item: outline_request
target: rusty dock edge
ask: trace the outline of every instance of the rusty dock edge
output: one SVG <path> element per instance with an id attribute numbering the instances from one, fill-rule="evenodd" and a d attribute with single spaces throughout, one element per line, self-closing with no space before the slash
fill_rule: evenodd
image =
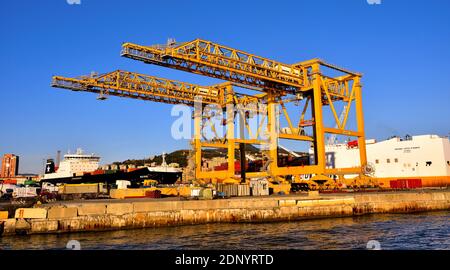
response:
<path id="1" fill-rule="evenodd" d="M 125 200 L 105 201 L 68 202 L 62 204 L 42 205 L 38 208 L 28 208 L 16 209 L 15 218 L 0 219 L 0 235 L 56 233 L 116 230 L 138 228 L 215 223 L 290 221 L 305 219 L 340 217 L 380 213 L 407 213 L 423 211 L 450 210 L 450 190 L 431 191 L 374 193 L 342 195 L 333 196 L 325 195 L 307 197 L 303 196 L 276 196 L 257 198 L 239 198 L 224 200 L 168 201 L 147 200 L 143 201 L 129 201 Z"/>

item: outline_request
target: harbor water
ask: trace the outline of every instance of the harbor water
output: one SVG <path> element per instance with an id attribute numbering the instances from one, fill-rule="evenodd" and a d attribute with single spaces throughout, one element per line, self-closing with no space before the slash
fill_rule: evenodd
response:
<path id="1" fill-rule="evenodd" d="M 68 242 L 72 240 L 78 241 L 82 249 L 93 250 L 116 249 L 173 249 L 177 250 L 186 249 L 300 249 L 304 250 L 313 249 L 366 249 L 370 240 L 379 241 L 381 249 L 395 250 L 400 249 L 421 249 L 446 250 L 450 249 L 450 211 L 409 214 L 389 214 L 354 217 L 309 220 L 292 222 L 221 224 L 213 224 L 115 231 L 62 234 L 0 237 L 0 248 L 5 250 L 14 249 L 65 249 Z"/>

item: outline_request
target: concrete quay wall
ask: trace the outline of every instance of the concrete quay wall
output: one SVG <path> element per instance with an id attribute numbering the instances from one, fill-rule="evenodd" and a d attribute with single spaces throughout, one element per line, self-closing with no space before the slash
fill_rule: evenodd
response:
<path id="1" fill-rule="evenodd" d="M 221 223 L 286 221 L 316 218 L 339 217 L 381 213 L 406 213 L 422 211 L 445 210 L 450 210 L 450 191 L 371 193 L 313 197 L 297 196 L 280 196 L 241 198 L 218 200 L 172 201 L 159 200 L 129 201 L 125 200 L 105 201 L 88 201 L 80 203 L 75 203 L 68 202 L 60 204 L 42 205 L 38 208 L 23 208 L 17 210 L 14 218 L 0 219 L 0 236 L 20 234 L 56 233 L 111 230 L 211 223 Z"/>

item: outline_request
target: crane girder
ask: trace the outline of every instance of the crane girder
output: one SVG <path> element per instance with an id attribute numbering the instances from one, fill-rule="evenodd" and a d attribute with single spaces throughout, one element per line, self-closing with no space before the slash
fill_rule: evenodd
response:
<path id="1" fill-rule="evenodd" d="M 52 87 L 64 88 L 76 91 L 83 91 L 115 96 L 126 97 L 172 104 L 183 104 L 193 106 L 196 98 L 201 97 L 201 102 L 207 104 L 224 104 L 225 86 L 219 86 L 208 87 L 150 76 L 126 71 L 117 70 L 112 72 L 99 75 L 83 76 L 76 78 L 70 78 L 58 76 L 54 76 L 52 82 Z"/>
<path id="2" fill-rule="evenodd" d="M 332 100 L 348 100 L 350 94 L 345 84 L 362 75 L 327 63 L 319 59 L 314 59 L 292 65 L 285 64 L 208 41 L 197 39 L 193 41 L 174 45 L 164 45 L 144 46 L 132 43 L 123 43 L 121 56 L 149 63 L 221 79 L 250 87 L 255 87 L 261 91 L 273 91 L 279 95 L 294 94 L 312 89 L 312 78 L 315 73 L 319 73 L 323 86 L 323 93 L 327 92 Z M 335 78 L 324 75 L 319 68 L 324 67 L 345 74 Z"/>
<path id="3" fill-rule="evenodd" d="M 302 89 L 310 87 L 310 83 L 306 69 L 300 66 L 294 66 L 264 58 L 238 50 L 200 39 L 173 46 L 143 46 L 131 43 L 123 43 L 121 56 L 153 64 L 169 67 L 194 73 L 261 88 L 265 91 L 270 90 L 278 92 L 296 93 Z"/>
<path id="4" fill-rule="evenodd" d="M 234 92 L 232 88 L 233 83 L 225 83 L 208 86 L 204 86 L 156 77 L 127 71 L 117 70 L 112 72 L 99 75 L 94 74 L 87 76 L 80 76 L 75 78 L 71 78 L 59 76 L 54 76 L 52 80 L 52 86 L 77 91 L 82 91 L 96 93 L 105 96 L 110 95 L 151 101 L 172 104 L 184 104 L 193 107 L 196 101 L 206 104 L 214 104 L 224 108 L 227 103 L 240 104 L 247 107 L 250 104 L 264 103 L 264 95 L 258 95 L 254 96 Z M 232 100 L 227 100 L 227 93 L 234 97 Z"/>

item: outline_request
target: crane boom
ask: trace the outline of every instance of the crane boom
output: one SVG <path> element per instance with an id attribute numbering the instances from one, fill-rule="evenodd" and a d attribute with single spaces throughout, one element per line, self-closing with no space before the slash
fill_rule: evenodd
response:
<path id="1" fill-rule="evenodd" d="M 116 70 L 112 72 L 99 75 L 83 76 L 76 78 L 70 78 L 58 76 L 54 76 L 52 80 L 52 86 L 55 87 L 68 89 L 76 91 L 84 91 L 102 94 L 146 100 L 172 104 L 183 104 L 193 106 L 197 96 L 201 97 L 203 103 L 210 104 L 218 104 L 220 105 L 224 103 L 225 85 L 220 85 L 209 87 L 155 77 L 127 71 Z"/>
<path id="2" fill-rule="evenodd" d="M 149 63 L 164 66 L 221 79 L 242 84 L 261 88 L 264 90 L 272 90 L 280 92 L 294 93 L 303 88 L 310 86 L 307 69 L 301 66 L 294 66 L 261 57 L 238 50 L 200 39 L 176 45 L 167 45 L 143 46 L 131 43 L 123 43 L 121 56 Z"/>

